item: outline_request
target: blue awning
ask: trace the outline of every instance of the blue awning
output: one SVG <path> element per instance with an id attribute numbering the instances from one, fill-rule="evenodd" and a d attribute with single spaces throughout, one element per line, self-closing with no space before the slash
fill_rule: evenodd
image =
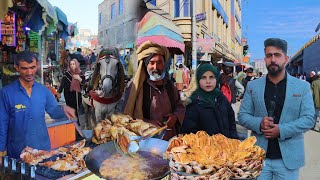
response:
<path id="1" fill-rule="evenodd" d="M 59 23 L 60 25 L 61 23 L 63 27 L 61 28 L 63 29 L 61 35 L 62 38 L 64 39 L 68 37 L 69 36 L 68 29 L 68 22 L 66 14 L 59 8 L 58 7 L 54 7 L 56 12 Z"/>
<path id="2" fill-rule="evenodd" d="M 212 0 L 212 3 L 215 9 L 217 9 L 218 13 L 222 16 L 223 20 L 226 24 L 227 26 L 229 25 L 228 22 L 228 17 L 226 13 L 218 0 Z"/>
<path id="3" fill-rule="evenodd" d="M 134 43 L 130 43 L 126 45 L 125 48 L 130 49 L 134 48 Z"/>
<path id="4" fill-rule="evenodd" d="M 38 5 L 35 8 L 34 12 L 33 13 L 26 23 L 27 28 L 28 27 L 35 32 L 40 33 L 39 31 L 40 31 L 45 23 L 44 22 L 42 18 L 42 7 Z"/>
<path id="5" fill-rule="evenodd" d="M 55 24 L 57 24 L 58 20 L 56 12 L 54 8 L 48 1 L 49 0 L 36 0 L 45 10 L 47 12 L 48 16 L 52 18 Z"/>
<path id="6" fill-rule="evenodd" d="M 34 9 L 33 13 L 30 18 L 27 18 L 26 25 L 32 30 L 41 34 L 44 32 L 45 28 L 49 28 L 47 29 L 47 33 L 50 32 L 55 31 L 55 28 L 58 22 L 58 20 L 56 12 L 54 8 L 48 1 L 49 0 L 36 0 L 37 3 Z M 47 18 L 48 16 L 49 18 L 49 19 Z"/>
<path id="7" fill-rule="evenodd" d="M 58 20 L 59 21 L 60 21 L 66 26 L 68 26 L 68 22 L 66 14 L 59 8 L 55 6 L 54 8 L 56 12 Z"/>

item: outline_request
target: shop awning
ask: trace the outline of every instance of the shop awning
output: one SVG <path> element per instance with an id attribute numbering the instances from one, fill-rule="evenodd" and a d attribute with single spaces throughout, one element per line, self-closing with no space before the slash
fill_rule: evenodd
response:
<path id="1" fill-rule="evenodd" d="M 137 46 L 141 45 L 144 42 L 148 40 L 162 45 L 167 47 L 175 53 L 180 54 L 184 53 L 185 49 L 185 45 L 182 37 L 180 29 L 173 23 L 169 20 L 153 12 L 148 12 L 143 18 L 140 22 L 138 26 Z"/>
<path id="2" fill-rule="evenodd" d="M 68 29 L 68 22 L 66 14 L 59 8 L 55 6 L 55 8 L 54 6 L 56 12 L 59 23 L 59 25 L 61 21 L 62 26 L 62 30 L 63 28 L 61 35 L 62 38 L 64 39 L 68 37 L 69 36 Z"/>
<path id="3" fill-rule="evenodd" d="M 56 12 L 54 8 L 48 1 L 49 0 L 36 0 L 45 10 L 48 16 L 53 20 L 56 25 L 58 21 L 58 20 Z"/>
<path id="4" fill-rule="evenodd" d="M 77 23 L 68 23 L 68 31 L 69 35 L 73 37 L 74 36 L 78 34 L 78 30 Z"/>
<path id="5" fill-rule="evenodd" d="M 55 9 L 58 20 L 59 21 L 60 21 L 67 27 L 68 26 L 68 22 L 66 14 L 59 8 L 55 6 L 54 9 Z"/>
<path id="6" fill-rule="evenodd" d="M 42 34 L 45 30 L 46 28 L 46 33 L 48 34 L 52 32 L 56 31 L 56 27 L 58 23 L 58 20 L 56 12 L 53 6 L 46 0 L 36 0 L 37 4 L 34 8 L 33 12 L 30 18 L 26 21 L 26 25 L 31 29 L 39 34 Z M 49 16 L 49 20 L 48 18 Z"/>

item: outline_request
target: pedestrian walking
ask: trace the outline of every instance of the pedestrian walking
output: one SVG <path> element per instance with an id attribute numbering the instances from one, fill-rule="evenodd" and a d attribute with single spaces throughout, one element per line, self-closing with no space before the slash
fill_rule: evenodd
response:
<path id="1" fill-rule="evenodd" d="M 315 122 L 314 117 L 314 112 L 313 101 L 309 83 L 293 77 L 286 72 L 285 67 L 289 60 L 287 53 L 287 41 L 277 38 L 269 38 L 264 41 L 265 60 L 268 71 L 267 76 L 248 82 L 244 97 L 238 115 L 239 123 L 243 126 L 252 131 L 252 135 L 256 136 L 258 145 L 266 151 L 266 159 L 260 175 L 257 179 L 268 180 L 276 179 L 293 180 L 297 180 L 299 176 L 299 169 L 304 166 L 305 162 L 304 147 L 304 133 L 312 128 Z"/>
<path id="2" fill-rule="evenodd" d="M 232 104 L 233 110 L 234 108 L 234 106 L 237 101 L 237 99 L 241 97 L 242 96 L 244 92 L 244 88 L 240 82 L 236 79 L 233 76 L 233 68 L 228 66 L 225 67 L 221 69 L 223 69 L 223 73 L 221 75 L 221 79 L 220 86 L 222 87 L 227 85 L 230 88 L 231 98 L 229 102 Z"/>
<path id="3" fill-rule="evenodd" d="M 184 83 L 183 74 L 184 73 L 183 66 L 182 64 L 179 64 L 178 68 L 174 73 L 175 84 L 179 92 L 181 92 L 182 91 L 184 87 Z"/>
<path id="4" fill-rule="evenodd" d="M 69 63 L 68 71 L 64 74 L 61 84 L 58 90 L 59 96 L 62 96 L 60 95 L 63 91 L 65 99 L 67 105 L 75 109 L 77 117 L 79 118 L 79 111 L 81 107 L 82 101 L 81 90 L 81 86 L 85 84 L 85 78 L 83 74 L 81 73 L 80 66 L 79 62 L 75 59 L 72 59 Z M 78 140 L 81 138 L 78 132 L 76 130 L 76 139 Z M 79 120 L 78 118 L 77 122 L 79 126 L 80 125 Z"/>
<path id="5" fill-rule="evenodd" d="M 183 78 L 185 89 L 188 89 L 189 88 L 190 80 L 190 71 L 188 67 L 184 65 L 182 66 L 184 66 L 183 69 Z"/>
<path id="6" fill-rule="evenodd" d="M 319 109 L 320 107 L 320 71 L 318 71 L 318 78 L 312 82 L 312 86 L 311 84 L 313 95 L 315 107 Z"/>
<path id="7" fill-rule="evenodd" d="M 311 83 L 319 77 L 317 76 L 315 71 L 311 71 L 309 74 L 309 78 L 307 78 L 307 81 L 311 84 L 313 84 Z"/>
<path id="8" fill-rule="evenodd" d="M 246 87 L 248 82 L 256 79 L 253 72 L 254 71 L 253 68 L 252 69 L 251 67 L 247 69 L 246 76 L 243 80 L 242 83 L 245 90 L 246 90 Z"/>

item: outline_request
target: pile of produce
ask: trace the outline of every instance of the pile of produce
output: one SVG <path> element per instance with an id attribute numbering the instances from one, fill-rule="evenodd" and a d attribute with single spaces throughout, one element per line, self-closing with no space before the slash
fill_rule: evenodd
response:
<path id="1" fill-rule="evenodd" d="M 258 146 L 254 145 L 257 139 L 253 136 L 248 138 L 241 142 L 239 140 L 227 138 L 221 134 L 210 136 L 205 131 L 200 131 L 195 134 L 188 134 L 175 138 L 171 140 L 165 154 L 166 158 L 170 160 L 170 167 L 172 179 L 219 179 L 242 178 L 255 178 L 261 173 L 262 163 L 265 157 L 265 151 Z"/>

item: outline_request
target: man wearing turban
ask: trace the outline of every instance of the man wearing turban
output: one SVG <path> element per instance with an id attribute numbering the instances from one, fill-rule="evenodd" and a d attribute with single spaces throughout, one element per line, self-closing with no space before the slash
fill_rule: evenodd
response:
<path id="1" fill-rule="evenodd" d="M 146 41 L 137 48 L 138 67 L 137 71 L 131 84 L 126 92 L 125 100 L 125 104 L 123 112 L 137 119 L 142 119 L 159 127 L 166 125 L 169 126 L 161 139 L 168 140 L 177 134 L 184 117 L 185 109 L 181 103 L 180 96 L 177 89 L 171 81 L 167 78 L 166 73 L 170 65 L 169 58 L 169 52 L 167 48 L 158 44 L 154 43 L 150 41 Z"/>

